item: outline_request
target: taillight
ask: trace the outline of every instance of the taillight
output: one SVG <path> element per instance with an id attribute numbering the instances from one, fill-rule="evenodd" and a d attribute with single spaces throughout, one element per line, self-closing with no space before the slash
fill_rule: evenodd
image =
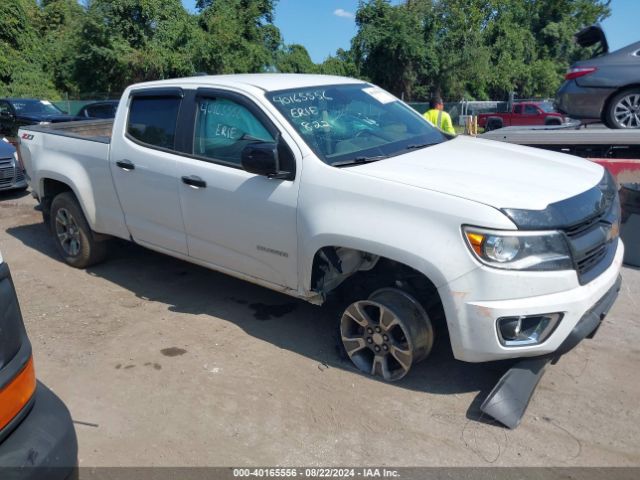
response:
<path id="1" fill-rule="evenodd" d="M 32 358 L 31 357 L 25 366 L 18 375 L 5 386 L 0 392 L 0 430 L 2 430 L 12 419 L 16 417 L 27 404 L 35 392 L 36 384 L 36 377 Z"/>
<path id="2" fill-rule="evenodd" d="M 565 80 L 570 80 L 578 78 L 592 73 L 598 69 L 595 67 L 574 67 L 569 70 L 565 75 Z"/>

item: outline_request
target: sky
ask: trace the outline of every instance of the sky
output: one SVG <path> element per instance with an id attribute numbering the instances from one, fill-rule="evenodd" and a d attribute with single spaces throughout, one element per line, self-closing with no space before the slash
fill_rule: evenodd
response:
<path id="1" fill-rule="evenodd" d="M 278 0 L 275 16 L 275 23 L 280 29 L 286 44 L 297 43 L 305 46 L 314 62 L 320 63 L 327 57 L 335 53 L 338 48 L 349 49 L 351 39 L 356 33 L 354 14 L 357 8 L 358 0 Z M 612 15 L 602 23 L 611 51 L 621 48 L 640 39 L 640 29 L 637 22 L 640 17 L 640 0 L 611 0 Z M 194 11 L 195 0 L 182 0 L 187 10 Z"/>

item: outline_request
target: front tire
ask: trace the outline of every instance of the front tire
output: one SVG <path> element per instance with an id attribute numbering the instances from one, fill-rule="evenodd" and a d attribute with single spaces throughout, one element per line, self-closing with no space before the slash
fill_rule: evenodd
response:
<path id="1" fill-rule="evenodd" d="M 49 218 L 51 231 L 58 250 L 66 263 L 76 268 L 86 268 L 100 262 L 105 258 L 107 251 L 105 242 L 96 241 L 82 210 L 74 194 L 70 192 L 62 192 L 52 200 Z"/>
<path id="2" fill-rule="evenodd" d="M 343 347 L 351 361 L 362 372 L 376 376 L 388 381 L 395 381 L 404 377 L 414 365 L 428 356 L 433 346 L 434 332 L 429 316 L 417 300 L 402 290 L 395 288 L 383 288 L 370 295 L 368 299 L 356 301 L 350 304 L 342 315 L 340 323 L 340 333 Z"/>
<path id="3" fill-rule="evenodd" d="M 622 91 L 613 97 L 608 104 L 604 117 L 604 122 L 609 128 L 618 129 L 640 129 L 640 88 L 636 87 Z"/>

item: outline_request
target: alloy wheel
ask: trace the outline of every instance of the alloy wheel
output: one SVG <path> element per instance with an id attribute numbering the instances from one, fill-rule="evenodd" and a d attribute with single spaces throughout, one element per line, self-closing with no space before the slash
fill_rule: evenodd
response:
<path id="1" fill-rule="evenodd" d="M 368 299 L 355 302 L 348 306 L 341 319 L 341 336 L 344 347 L 349 357 L 357 368 L 366 373 L 391 381 L 399 380 L 405 376 L 413 365 L 428 355 L 433 342 L 433 332 L 427 315 L 417 301 L 404 292 L 394 289 L 384 289 L 375 293 Z"/>
<path id="2" fill-rule="evenodd" d="M 81 235 L 80 230 L 74 218 L 66 208 L 59 208 L 56 214 L 55 223 L 56 234 L 61 245 L 64 251 L 67 255 L 75 257 L 81 252 Z"/>
<path id="3" fill-rule="evenodd" d="M 616 124 L 621 128 L 640 128 L 640 93 L 632 93 L 625 96 L 615 105 L 613 114 Z"/>

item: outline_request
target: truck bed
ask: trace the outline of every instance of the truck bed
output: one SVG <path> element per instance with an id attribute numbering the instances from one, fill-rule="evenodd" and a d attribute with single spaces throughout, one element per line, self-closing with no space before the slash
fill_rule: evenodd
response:
<path id="1" fill-rule="evenodd" d="M 113 118 L 106 120 L 92 120 L 68 122 L 54 123 L 47 125 L 35 125 L 22 128 L 30 131 L 75 138 L 103 143 L 110 143 L 111 139 L 113 123 Z"/>

